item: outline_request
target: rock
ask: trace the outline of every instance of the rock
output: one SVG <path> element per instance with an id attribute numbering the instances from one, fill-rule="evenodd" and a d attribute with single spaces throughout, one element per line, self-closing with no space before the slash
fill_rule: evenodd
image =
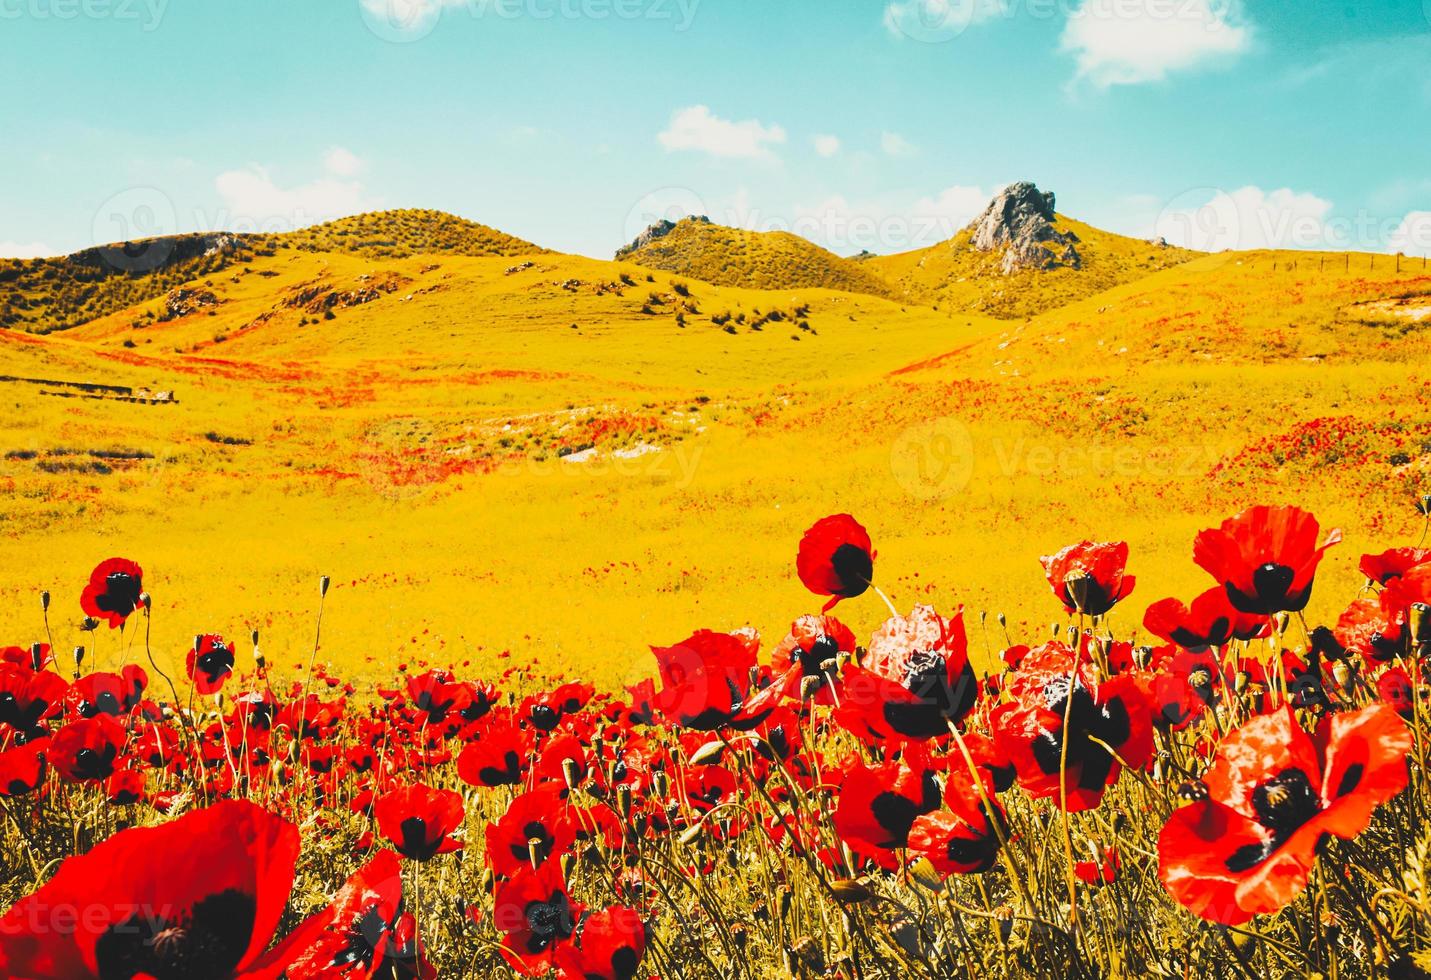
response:
<path id="1" fill-rule="evenodd" d="M 1168 248 L 1169 244 L 1164 237 L 1159 236 L 1148 240 L 1148 243 L 1153 246 L 1159 248 Z"/>
<path id="2" fill-rule="evenodd" d="M 615 254 L 615 259 L 619 260 L 630 254 L 634 253 L 669 234 L 678 226 L 679 222 L 673 222 L 667 219 L 661 219 L 651 225 L 637 236 L 630 244 L 619 249 Z M 682 220 L 707 224 L 711 223 L 709 217 L 692 215 Z"/>
<path id="3" fill-rule="evenodd" d="M 999 193 L 969 227 L 971 247 L 983 252 L 1003 249 L 1002 272 L 1008 275 L 1027 269 L 1081 268 L 1082 260 L 1076 246 L 1079 240 L 1072 231 L 1060 232 L 1055 226 L 1055 194 L 1040 192 L 1032 182 L 1014 183 Z"/>
<path id="4" fill-rule="evenodd" d="M 159 321 L 165 322 L 187 316 L 200 311 L 218 306 L 220 301 L 214 293 L 198 289 L 176 288 L 165 295 L 163 314 L 158 317 Z"/>

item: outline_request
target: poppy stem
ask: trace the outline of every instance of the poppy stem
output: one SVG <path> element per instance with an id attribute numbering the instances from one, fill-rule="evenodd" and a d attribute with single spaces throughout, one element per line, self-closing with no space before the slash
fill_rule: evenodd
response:
<path id="1" fill-rule="evenodd" d="M 889 610 L 892 616 L 897 618 L 901 616 L 891 601 L 879 587 L 870 582 L 869 586 L 883 601 Z"/>

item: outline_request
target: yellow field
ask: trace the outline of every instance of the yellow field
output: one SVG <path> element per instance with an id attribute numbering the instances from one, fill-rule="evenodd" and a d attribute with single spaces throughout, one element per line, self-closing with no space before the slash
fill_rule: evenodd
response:
<path id="1" fill-rule="evenodd" d="M 54 386 L 1 381 L 0 486 L 4 488 L 0 641 L 23 644 L 43 637 L 38 590 L 50 589 L 55 643 L 96 647 L 99 665 L 113 660 L 118 634 L 81 635 L 77 597 L 91 567 L 115 553 L 141 562 L 154 600 L 153 647 L 173 659 L 202 631 L 242 638 L 256 627 L 269 660 L 289 669 L 308 657 L 322 574 L 331 575 L 321 656 L 361 676 L 419 656 L 493 674 L 516 663 L 614 686 L 651 673 L 647 644 L 673 642 L 698 627 L 758 626 L 771 646 L 814 601 L 789 571 L 799 533 L 823 514 L 848 510 L 868 526 L 880 552 L 875 580 L 901 608 L 924 602 L 1007 614 L 1015 638 L 1041 631 L 1059 610 L 1043 589 L 1037 557 L 1080 538 L 1129 540 L 1139 588 L 1112 618 L 1122 633 L 1138 632 L 1143 607 L 1170 593 L 1187 599 L 1208 584 L 1189 558 L 1192 534 L 1253 502 L 1297 502 L 1348 533 L 1325 567 L 1308 617 L 1331 619 L 1357 585 L 1356 556 L 1419 536 L 1413 494 L 1426 491 L 1431 460 L 1431 384 L 1424 358 L 1428 324 L 1395 298 L 1431 294 L 1431 274 L 1385 257 L 1268 253 L 1207 256 L 1025 320 L 998 320 L 822 289 L 753 292 L 634 266 L 567 256 L 379 258 L 284 248 L 191 284 L 214 304 L 164 322 L 162 299 L 45 338 L 0 331 L 0 375 L 173 390 L 172 406 L 41 394 Z M 888 613 L 872 595 L 838 612 L 864 638 Z"/>

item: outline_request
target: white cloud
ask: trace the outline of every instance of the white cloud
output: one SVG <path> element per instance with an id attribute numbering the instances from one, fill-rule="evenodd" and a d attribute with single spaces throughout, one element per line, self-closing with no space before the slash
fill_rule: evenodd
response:
<path id="1" fill-rule="evenodd" d="M 1323 249 L 1349 247 L 1350 230 L 1328 220 L 1333 203 L 1315 195 L 1286 188 L 1267 191 L 1254 185 L 1231 191 L 1207 191 L 1205 200 L 1198 204 L 1199 193 L 1193 200 L 1164 209 L 1156 220 L 1154 232 L 1172 244 L 1207 251 L 1230 249 L 1290 248 Z"/>
<path id="2" fill-rule="evenodd" d="M 22 243 L 11 241 L 0 241 L 0 258 L 6 258 L 27 259 L 53 256 L 57 254 L 56 250 L 46 244 L 38 242 Z"/>
<path id="3" fill-rule="evenodd" d="M 822 157 L 829 158 L 837 155 L 841 147 L 841 142 L 836 136 L 823 134 L 814 136 L 813 142 L 816 153 Z"/>
<path id="4" fill-rule="evenodd" d="M 351 177 L 357 174 L 363 167 L 363 161 L 350 151 L 343 147 L 335 146 L 328 150 L 324 158 L 324 166 L 328 173 L 337 177 Z"/>
<path id="5" fill-rule="evenodd" d="M 667 129 L 658 135 L 658 139 L 668 152 L 691 150 L 728 158 L 758 158 L 771 156 L 770 146 L 785 143 L 786 131 L 778 125 L 765 126 L 757 120 L 733 121 L 717 117 L 706 105 L 695 105 L 675 111 Z"/>
<path id="6" fill-rule="evenodd" d="M 1078 76 L 1100 87 L 1162 80 L 1170 72 L 1187 69 L 1211 59 L 1226 58 L 1246 51 L 1251 44 L 1252 28 L 1241 16 L 1235 1 L 1228 3 L 1205 0 L 1086 0 L 1070 14 L 1062 38 L 1062 49 L 1076 55 Z"/>
<path id="7" fill-rule="evenodd" d="M 255 165 L 222 173 L 215 179 L 215 187 L 227 210 L 220 225 L 231 230 L 282 231 L 368 210 L 377 205 L 368 198 L 361 181 L 345 178 L 336 171 L 359 158 L 342 158 L 338 168 L 334 168 L 331 153 L 325 159 L 326 175 L 310 182 L 289 187 L 280 186 L 266 168 Z"/>
<path id="8" fill-rule="evenodd" d="M 953 39 L 972 26 L 1005 13 L 1008 9 L 1007 0 L 896 0 L 886 5 L 883 16 L 884 27 L 897 38 L 929 42 L 939 42 Z"/>
<path id="9" fill-rule="evenodd" d="M 915 150 L 915 146 L 898 133 L 886 131 L 882 133 L 880 143 L 882 151 L 889 156 L 905 156 L 913 154 Z"/>
<path id="10" fill-rule="evenodd" d="M 1391 252 L 1399 252 L 1409 255 L 1426 256 L 1431 255 L 1431 211 L 1414 211 L 1407 214 L 1389 237 L 1387 243 L 1387 250 Z"/>

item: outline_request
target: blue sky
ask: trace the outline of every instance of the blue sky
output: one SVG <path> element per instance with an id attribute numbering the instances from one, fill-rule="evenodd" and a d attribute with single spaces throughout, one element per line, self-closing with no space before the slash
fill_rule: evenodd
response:
<path id="1" fill-rule="evenodd" d="M 950 237 L 1000 185 L 1025 178 L 1057 192 L 1060 211 L 1120 232 L 1208 247 L 1364 247 L 1427 254 L 1431 241 L 1431 0 L 1282 3 L 1220 0 L 211 0 L 0 0 L 0 255 L 50 254 L 156 231 L 284 229 L 379 206 L 448 209 L 547 246 L 604 257 L 657 216 L 701 210 L 722 223 L 798 231 L 841 252 L 903 250 Z"/>

